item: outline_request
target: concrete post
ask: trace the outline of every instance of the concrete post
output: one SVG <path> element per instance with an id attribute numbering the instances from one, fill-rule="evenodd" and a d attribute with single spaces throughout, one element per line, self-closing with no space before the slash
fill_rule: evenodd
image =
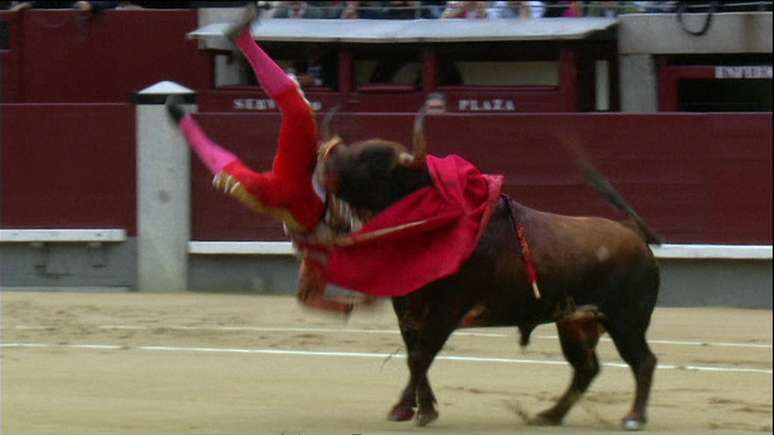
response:
<path id="1" fill-rule="evenodd" d="M 654 58 L 649 54 L 622 54 L 619 58 L 620 70 L 621 112 L 658 112 L 658 78 Z"/>
<path id="2" fill-rule="evenodd" d="M 162 82 L 138 92 L 135 96 L 137 123 L 137 212 L 138 220 L 137 249 L 137 285 L 139 291 L 188 291 L 188 243 L 190 239 L 190 156 L 188 147 L 174 125 L 167 118 L 164 105 L 167 96 L 174 94 L 184 95 L 187 103 L 194 103 L 194 93 L 189 89 L 171 82 Z"/>

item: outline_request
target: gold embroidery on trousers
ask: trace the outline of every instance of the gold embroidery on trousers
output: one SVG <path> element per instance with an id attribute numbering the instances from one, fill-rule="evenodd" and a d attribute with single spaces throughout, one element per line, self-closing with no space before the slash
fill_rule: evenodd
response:
<path id="1" fill-rule="evenodd" d="M 290 231 L 305 232 L 306 230 L 293 216 L 288 209 L 269 207 L 263 204 L 256 198 L 247 191 L 239 181 L 229 174 L 225 172 L 220 172 L 213 178 L 213 186 L 217 189 L 233 197 L 253 210 L 259 213 L 267 214 L 285 223 Z"/>

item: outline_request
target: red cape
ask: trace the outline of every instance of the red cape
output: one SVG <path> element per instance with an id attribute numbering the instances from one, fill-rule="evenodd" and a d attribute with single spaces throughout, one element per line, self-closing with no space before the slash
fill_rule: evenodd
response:
<path id="1" fill-rule="evenodd" d="M 349 246 L 335 248 L 330 253 L 327 275 L 328 282 L 349 289 L 376 296 L 402 296 L 417 290 L 437 280 L 457 273 L 464 262 L 472 255 L 490 219 L 500 194 L 502 185 L 502 176 L 482 175 L 475 166 L 458 156 L 451 155 L 443 159 L 431 156 L 427 157 L 427 164 L 434 181 L 434 186 L 420 189 L 384 210 L 359 231 L 353 234 L 355 238 L 373 232 L 407 224 L 416 224 L 390 234 Z"/>

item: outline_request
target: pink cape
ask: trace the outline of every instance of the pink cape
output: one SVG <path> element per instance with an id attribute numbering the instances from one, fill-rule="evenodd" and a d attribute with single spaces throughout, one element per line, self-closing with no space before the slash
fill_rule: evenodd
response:
<path id="1" fill-rule="evenodd" d="M 330 253 L 327 275 L 328 282 L 349 289 L 376 296 L 402 296 L 417 290 L 435 281 L 455 274 L 475 250 L 496 206 L 502 188 L 502 176 L 483 175 L 475 166 L 458 156 L 452 155 L 442 158 L 428 156 L 427 163 L 435 185 L 418 190 L 386 209 L 355 234 L 355 237 L 376 231 L 412 223 L 418 224 L 371 240 L 359 242 L 351 246 L 334 248 Z"/>

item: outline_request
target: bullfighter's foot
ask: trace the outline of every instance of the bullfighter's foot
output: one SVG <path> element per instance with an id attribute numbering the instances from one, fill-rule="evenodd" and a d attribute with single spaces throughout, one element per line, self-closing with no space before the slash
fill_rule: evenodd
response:
<path id="1" fill-rule="evenodd" d="M 394 406 L 388 414 L 388 420 L 393 421 L 406 421 L 411 420 L 414 416 L 415 412 L 413 407 L 409 405 L 399 404 Z"/>
<path id="2" fill-rule="evenodd" d="M 430 408 L 432 409 L 426 410 L 421 409 L 417 412 L 416 421 L 416 426 L 423 427 L 438 419 L 439 414 L 434 408 Z"/>
<path id="3" fill-rule="evenodd" d="M 255 3 L 256 2 L 249 2 L 244 8 L 239 20 L 228 27 L 224 32 L 225 37 L 236 45 L 236 40 L 241 33 L 247 28 L 249 28 L 252 22 L 258 18 L 259 12 Z"/>
<path id="4" fill-rule="evenodd" d="M 528 424 L 534 426 L 558 426 L 562 424 L 562 417 L 558 417 L 553 413 L 549 409 L 548 411 L 544 411 L 529 419 Z"/>
<path id="5" fill-rule="evenodd" d="M 646 423 L 646 419 L 638 416 L 632 415 L 628 415 L 622 419 L 622 426 L 624 430 L 631 431 L 638 431 L 644 429 Z"/>
<path id="6" fill-rule="evenodd" d="M 185 110 L 181 106 L 184 101 L 182 97 L 178 95 L 171 95 L 166 98 L 165 106 L 167 113 L 170 119 L 177 125 L 179 124 L 182 119 L 186 114 Z"/>

